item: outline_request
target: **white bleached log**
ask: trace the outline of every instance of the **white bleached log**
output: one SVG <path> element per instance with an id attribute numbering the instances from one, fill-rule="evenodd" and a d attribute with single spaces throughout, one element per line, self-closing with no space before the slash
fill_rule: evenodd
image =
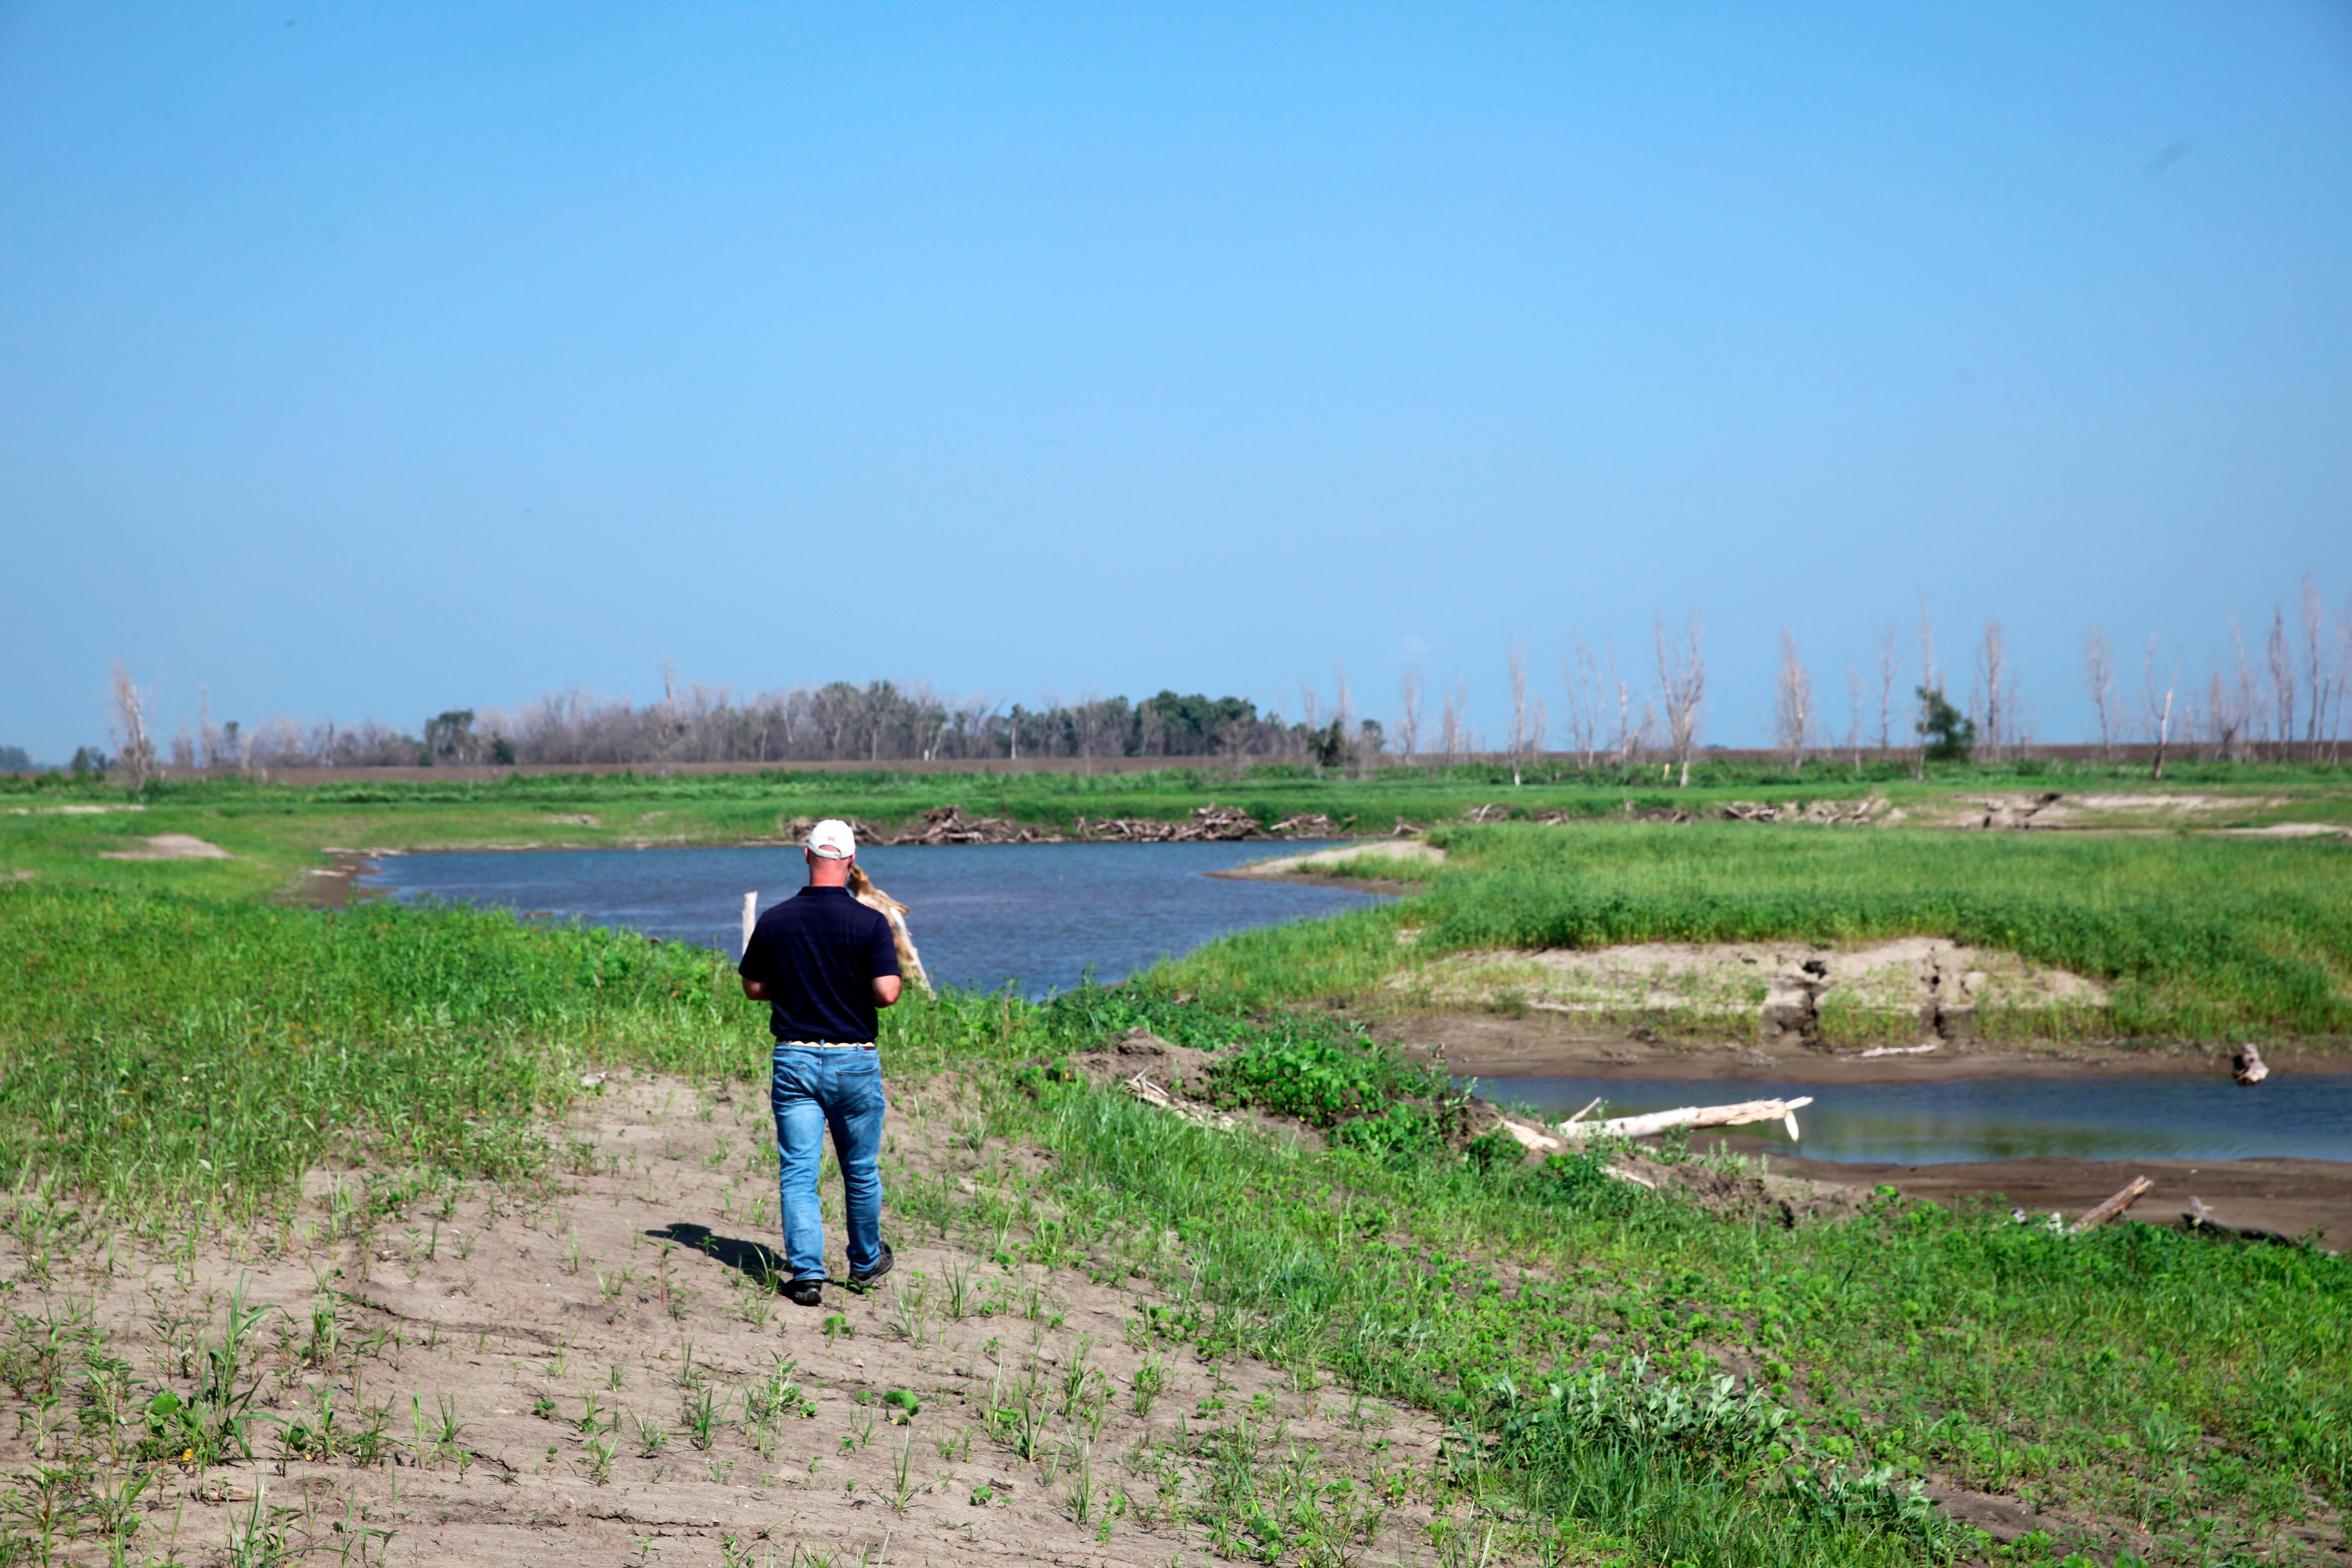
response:
<path id="1" fill-rule="evenodd" d="M 748 891 L 743 895 L 740 921 L 740 951 L 747 951 L 756 923 L 757 896 L 756 891 Z"/>
<path id="2" fill-rule="evenodd" d="M 1783 1122 L 1792 1141 L 1800 1137 L 1794 1111 L 1813 1102 L 1810 1095 L 1789 1100 L 1767 1100 L 1705 1107 L 1691 1107 L 1591 1122 L 1572 1121 L 1559 1124 L 1558 1131 L 1570 1138 L 1599 1136 L 1640 1137 L 1674 1129 L 1730 1126 L 1778 1120 Z"/>
<path id="3" fill-rule="evenodd" d="M 2078 1218 L 2069 1228 L 2071 1234 L 2080 1234 L 2109 1222 L 2125 1212 L 2152 1187 L 2153 1182 L 2144 1175 L 2135 1177 L 2131 1183 Z"/>

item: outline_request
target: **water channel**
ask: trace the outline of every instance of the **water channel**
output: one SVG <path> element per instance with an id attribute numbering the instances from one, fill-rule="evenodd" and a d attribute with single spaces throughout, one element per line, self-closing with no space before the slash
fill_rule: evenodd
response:
<path id="1" fill-rule="evenodd" d="M 1813 1094 L 1816 1103 L 1801 1113 L 1801 1142 L 1791 1147 L 1776 1126 L 1742 1130 L 1816 1159 L 1915 1163 L 2034 1157 L 2225 1159 L 2287 1155 L 2352 1162 L 2352 1073 L 2277 1073 L 2259 1089 L 2238 1091 L 2213 1076 L 2126 1075 L 1960 1079 L 1826 1085 L 1738 1079 L 1710 1083 L 1568 1077 L 1478 1079 L 1482 1093 L 1564 1115 L 1600 1097 L 1613 1115 L 1735 1100 Z M 877 884 L 911 907 L 910 924 L 935 978 L 961 986 L 992 988 L 1011 981 L 1031 998 L 1076 986 L 1088 969 L 1107 983 L 1234 930 L 1336 912 L 1374 901 L 1352 889 L 1222 879 L 1208 874 L 1304 846 L 1238 844 L 873 847 L 859 857 Z M 742 893 L 757 889 L 763 908 L 798 889 L 803 878 L 798 852 L 771 847 L 417 854 L 385 858 L 367 883 L 395 899 L 434 898 L 499 906 L 539 918 L 578 920 L 734 952 Z"/>
<path id="2" fill-rule="evenodd" d="M 1360 907 L 1376 900 L 1345 889 L 1223 879 L 1208 873 L 1314 846 L 1258 843 L 1092 844 L 868 847 L 858 858 L 877 885 L 910 907 L 909 926 L 934 979 L 961 987 L 995 988 L 1011 980 L 1031 998 L 1077 985 L 1088 967 L 1105 984 L 1236 930 Z M 363 884 L 401 899 L 432 898 L 503 907 L 525 914 L 622 928 L 736 952 L 741 894 L 757 890 L 762 909 L 799 889 L 805 875 L 799 850 L 711 847 L 639 850 L 551 850 L 407 855 L 385 858 Z"/>
<path id="3" fill-rule="evenodd" d="M 1911 1164 L 2034 1158 L 2225 1160 L 2258 1157 L 2298 1157 L 2352 1162 L 2352 1073 L 2277 1073 L 2257 1089 L 2239 1089 L 2221 1073 L 2197 1074 L 2112 1074 L 1824 1084 L 1790 1080 L 1654 1080 L 1575 1077 L 1484 1078 L 1473 1080 L 1482 1094 L 1564 1118 L 1599 1098 L 1610 1116 L 1626 1116 L 1696 1104 L 1811 1095 L 1816 1103 L 1798 1112 L 1801 1140 L 1792 1143 L 1777 1122 L 1736 1130 L 1787 1153 L 1832 1161 Z"/>

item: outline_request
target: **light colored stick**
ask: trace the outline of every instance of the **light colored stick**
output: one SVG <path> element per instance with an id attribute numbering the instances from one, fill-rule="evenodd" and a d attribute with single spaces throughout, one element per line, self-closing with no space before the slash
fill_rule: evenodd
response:
<path id="1" fill-rule="evenodd" d="M 2135 1177 L 2130 1184 L 2077 1219 L 2070 1228 L 2070 1234 L 2080 1234 L 2106 1223 L 2121 1215 L 2150 1189 L 2154 1183 L 2145 1175 Z"/>
<path id="2" fill-rule="evenodd" d="M 1566 1120 L 1570 1122 L 1575 1122 L 1602 1104 L 1601 1098 L 1595 1098 L 1584 1107 Z"/>
<path id="3" fill-rule="evenodd" d="M 743 896 L 740 921 L 741 950 L 747 951 L 756 922 L 756 902 L 758 895 L 756 891 L 748 891 Z"/>
<path id="4" fill-rule="evenodd" d="M 1811 1096 L 1784 1100 L 1776 1099 L 1706 1107 L 1691 1107 L 1594 1122 L 1571 1121 L 1559 1124 L 1558 1131 L 1568 1137 L 1607 1136 L 1639 1137 L 1679 1127 L 1698 1128 L 1738 1125 L 1774 1120 L 1783 1121 L 1792 1139 L 1798 1137 L 1794 1110 L 1813 1103 Z"/>

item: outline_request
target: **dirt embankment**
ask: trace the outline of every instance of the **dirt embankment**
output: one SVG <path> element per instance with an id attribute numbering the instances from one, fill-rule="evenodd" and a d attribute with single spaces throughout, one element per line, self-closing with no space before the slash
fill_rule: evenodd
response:
<path id="1" fill-rule="evenodd" d="M 391 1178 L 315 1172 L 290 1226 L 205 1234 L 152 1251 L 121 1236 L 61 1246 L 19 1216 L 0 1268 L 0 1293 L 24 1324 L 89 1321 L 122 1373 L 120 1443 L 145 1438 L 137 1413 L 165 1389 L 187 1395 L 234 1299 L 268 1309 L 249 1332 L 242 1386 L 257 1384 L 254 1461 L 167 1462 L 134 1509 L 133 1561 L 226 1559 L 259 1521 L 289 1553 L 441 1564 L 462 1568 L 567 1562 L 786 1564 L 804 1552 L 844 1563 L 1041 1563 L 1141 1568 L 1211 1554 L 1218 1522 L 1214 1466 L 1239 1455 L 1315 1499 L 1353 1499 L 1343 1551 L 1408 1557 L 1438 1510 L 1458 1502 L 1443 1479 L 1438 1422 L 1248 1360 L 1201 1358 L 1184 1337 L 1148 1330 L 1154 1309 L 1182 1311 L 1108 1262 L 1048 1269 L 917 1223 L 1003 1199 L 1012 1216 L 1030 1199 L 1006 1184 L 1035 1155 L 983 1140 L 929 1086 L 898 1086 L 885 1172 L 897 1268 L 870 1295 L 827 1287 L 821 1310 L 793 1307 L 761 1277 L 780 1263 L 767 1106 L 756 1094 L 705 1101 L 692 1084 L 642 1077 L 605 1082 L 563 1134 L 575 1172 L 545 1194 L 466 1186 L 394 1197 Z M 0 1470 L 69 1462 L 76 1426 L 1 1393 Z M 840 1279 L 838 1184 L 825 1197 Z"/>
<path id="2" fill-rule="evenodd" d="M 1984 1033 L 2015 1032 L 2011 1016 L 2105 1007 L 2107 994 L 2095 981 L 2008 953 L 1934 938 L 1908 938 L 1844 949 L 1802 942 L 1633 944 L 1587 950 L 1493 951 L 1444 954 L 1392 975 L 1389 989 L 1423 1005 L 1528 1010 L 1587 1021 L 1817 1047 L 1839 1038 L 1968 1047 Z"/>

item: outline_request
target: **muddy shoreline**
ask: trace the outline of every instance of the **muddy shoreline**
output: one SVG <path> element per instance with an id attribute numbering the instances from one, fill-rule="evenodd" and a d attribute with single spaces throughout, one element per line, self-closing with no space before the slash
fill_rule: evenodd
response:
<path id="1" fill-rule="evenodd" d="M 1449 1013 L 1410 1015 L 1376 1023 L 1374 1035 L 1424 1059 L 1440 1060 L 1455 1074 L 1503 1077 L 1585 1077 L 1690 1080 L 1794 1079 L 1832 1083 L 1895 1083 L 1990 1077 L 2059 1077 L 2095 1074 L 2214 1075 L 2226 1088 L 2229 1047 L 2223 1045 L 2087 1043 L 2039 1047 L 1937 1044 L 1935 1050 L 1864 1056 L 1860 1049 L 1826 1050 L 1795 1041 L 1693 1042 L 1643 1038 L 1623 1031 L 1580 1030 L 1569 1020 L 1540 1015 L 1525 1016 Z M 2277 1071 L 2341 1071 L 2352 1067 L 2352 1054 L 2284 1045 L 2264 1047 L 2264 1056 Z"/>
<path id="2" fill-rule="evenodd" d="M 2220 1226 L 2269 1231 L 2282 1237 L 2315 1237 L 2327 1250 L 2340 1252 L 2352 1246 L 2352 1163 L 2283 1158 L 2191 1162 L 2168 1160 L 2105 1161 L 2048 1156 L 2016 1160 L 1910 1165 L 1818 1161 L 1789 1156 L 1778 1147 L 1734 1135 L 1720 1140 L 1732 1151 L 1750 1157 L 1768 1156 L 1773 1173 L 1865 1189 L 1889 1184 L 1908 1197 L 1945 1204 L 1990 1202 L 2021 1207 L 2034 1219 L 2056 1211 L 2071 1220 L 2117 1192 L 2137 1176 L 2147 1176 L 2155 1184 L 2127 1215 L 2139 1223 L 2178 1226 L 2198 1199 Z M 1716 1141 L 1704 1135 L 1694 1144 L 1712 1150 Z"/>

